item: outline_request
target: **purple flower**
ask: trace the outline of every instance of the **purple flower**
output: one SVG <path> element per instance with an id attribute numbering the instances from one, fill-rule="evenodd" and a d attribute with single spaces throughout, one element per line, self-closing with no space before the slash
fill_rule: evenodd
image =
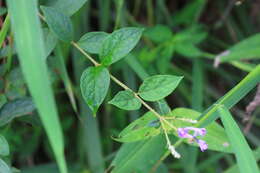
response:
<path id="1" fill-rule="evenodd" d="M 195 141 L 198 143 L 198 144 L 202 152 L 204 152 L 208 147 L 207 143 L 204 141 L 199 139 Z"/>
<path id="2" fill-rule="evenodd" d="M 192 135 L 189 134 L 187 129 L 183 128 L 178 128 L 178 133 L 179 137 L 184 138 L 192 138 Z"/>
<path id="3" fill-rule="evenodd" d="M 197 136 L 205 136 L 206 132 L 206 129 L 204 128 L 187 127 L 186 127 L 184 128 L 178 128 L 178 130 L 177 131 L 180 138 L 188 138 L 196 141 L 198 144 L 202 152 L 204 152 L 208 147 L 207 143 L 205 141 L 198 139 L 197 140 Z M 194 133 L 193 135 L 189 134 L 189 131 L 193 131 Z"/>
<path id="4" fill-rule="evenodd" d="M 195 136 L 196 136 L 198 135 L 195 135 L 196 133 L 197 132 L 200 136 L 205 136 L 206 132 L 206 129 L 204 128 L 198 128 L 197 131 L 196 130 L 194 135 Z"/>
<path id="5" fill-rule="evenodd" d="M 182 138 L 190 138 L 191 136 L 188 132 L 190 131 L 194 131 L 194 135 L 192 136 L 195 136 L 195 137 L 199 135 L 200 136 L 204 136 L 206 133 L 206 129 L 204 128 L 186 127 L 184 128 L 178 128 L 178 135 Z"/>

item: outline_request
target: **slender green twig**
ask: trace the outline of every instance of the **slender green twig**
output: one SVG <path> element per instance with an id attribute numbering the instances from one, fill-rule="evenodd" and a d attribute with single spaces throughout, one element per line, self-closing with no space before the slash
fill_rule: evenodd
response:
<path id="1" fill-rule="evenodd" d="M 131 89 L 115 77 L 114 76 L 110 74 L 110 77 L 113 81 L 124 89 L 127 90 L 129 90 L 134 93 L 135 97 L 150 111 L 159 119 L 162 124 L 162 121 L 166 123 L 167 125 L 175 130 L 177 130 L 177 128 L 175 127 L 170 123 L 163 117 L 158 113 L 151 107 L 139 97 L 140 96 Z M 96 61 L 87 53 L 81 48 L 80 47 L 78 44 L 72 41 L 71 44 L 76 48 L 89 60 L 96 66 L 101 65 Z"/>

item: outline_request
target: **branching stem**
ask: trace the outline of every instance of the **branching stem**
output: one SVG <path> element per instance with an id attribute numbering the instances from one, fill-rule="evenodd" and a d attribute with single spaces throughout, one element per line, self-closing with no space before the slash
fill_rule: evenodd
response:
<path id="1" fill-rule="evenodd" d="M 124 89 L 127 90 L 129 90 L 134 93 L 135 97 L 150 111 L 159 119 L 161 124 L 164 122 L 170 127 L 175 130 L 177 130 L 177 128 L 175 127 L 170 123 L 162 116 L 158 113 L 144 101 L 139 97 L 138 93 L 136 93 L 131 89 L 119 80 L 114 76 L 110 74 L 110 77 L 113 81 Z M 76 48 L 89 60 L 96 66 L 97 66 L 101 65 L 96 61 L 86 52 L 76 43 L 72 41 L 71 44 Z"/>

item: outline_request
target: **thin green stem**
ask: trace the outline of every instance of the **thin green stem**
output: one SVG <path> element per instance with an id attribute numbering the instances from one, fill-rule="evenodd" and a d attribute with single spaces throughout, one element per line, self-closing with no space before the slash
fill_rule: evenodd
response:
<path id="1" fill-rule="evenodd" d="M 178 129 L 175 127 L 166 120 L 158 113 L 151 107 L 139 97 L 137 93 L 136 93 L 131 89 L 115 77 L 114 76 L 110 74 L 111 79 L 125 90 L 129 90 L 134 93 L 135 97 L 149 110 L 161 121 L 164 121 L 166 123 L 172 128 L 176 130 Z M 102 65 L 95 60 L 86 52 L 75 42 L 73 41 L 71 41 L 71 44 L 76 48 L 89 60 L 96 66 Z M 45 20 L 44 16 L 39 13 L 40 14 L 38 14 L 41 19 L 45 21 Z"/>
<path id="2" fill-rule="evenodd" d="M 76 43 L 73 41 L 70 43 L 76 48 L 86 57 L 96 66 L 97 66 L 101 65 L 96 61 L 88 54 Z"/>
<path id="3" fill-rule="evenodd" d="M 124 89 L 127 90 L 129 90 L 134 93 L 135 97 L 150 111 L 159 119 L 162 124 L 162 121 L 166 123 L 167 125 L 175 130 L 177 130 L 178 129 L 171 124 L 163 117 L 158 113 L 150 106 L 140 98 L 138 94 L 136 93 L 131 89 L 115 77 L 114 76 L 110 74 L 110 76 L 113 81 Z M 97 66 L 101 65 L 96 61 L 87 53 L 81 48 L 80 47 L 78 44 L 72 41 L 71 44 L 76 48 L 88 59 L 96 66 Z"/>

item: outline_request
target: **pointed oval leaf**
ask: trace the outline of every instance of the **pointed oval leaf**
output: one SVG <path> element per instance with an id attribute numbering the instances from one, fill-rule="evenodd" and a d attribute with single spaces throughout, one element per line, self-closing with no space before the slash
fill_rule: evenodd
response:
<path id="1" fill-rule="evenodd" d="M 54 7 L 60 10 L 61 11 L 65 14 L 69 16 L 70 16 L 77 12 L 88 0 L 75 0 L 77 1 L 73 0 L 59 0 L 54 4 L 53 8 Z"/>
<path id="2" fill-rule="evenodd" d="M 46 52 L 45 58 L 47 58 L 51 53 L 55 47 L 58 41 L 57 37 L 55 36 L 53 32 L 52 32 L 47 28 L 43 28 L 44 38 L 44 40 Z"/>
<path id="3" fill-rule="evenodd" d="M 95 115 L 99 107 L 103 101 L 107 93 L 109 87 L 110 81 L 110 76 L 108 70 L 102 66 L 97 66 L 99 67 L 90 67 L 85 70 L 82 75 L 80 81 L 81 92 L 83 97 L 87 104 Z"/>
<path id="4" fill-rule="evenodd" d="M 171 94 L 178 85 L 182 79 L 184 77 L 169 75 L 156 75 L 146 78 L 140 87 L 138 93 L 144 100 L 151 101 L 157 101 L 162 99 L 170 94 Z"/>
<path id="5" fill-rule="evenodd" d="M 118 137 L 114 139 L 120 142 L 133 142 L 147 139 L 153 136 L 156 136 L 161 133 L 160 132 L 159 124 L 157 125 L 153 125 L 156 120 L 157 120 L 155 116 L 150 112 L 148 112 L 145 114 L 140 118 L 136 120 L 130 124 L 122 131 L 120 133 Z"/>
<path id="6" fill-rule="evenodd" d="M 35 106 L 31 98 L 22 98 L 12 101 L 8 102 L 4 105 L 3 106 L 0 110 L 0 126 L 2 126 L 6 124 L 16 117 L 22 116 L 30 113 L 34 111 L 35 110 Z"/>
<path id="7" fill-rule="evenodd" d="M 173 35 L 170 27 L 169 27 L 165 25 L 159 25 L 161 24 L 157 25 L 153 27 L 147 28 L 144 33 L 144 36 L 148 37 L 148 38 L 156 43 L 162 43 L 170 40 L 171 38 L 172 40 L 172 35 Z"/>
<path id="8" fill-rule="evenodd" d="M 0 135 L 0 155 L 3 156 L 8 156 L 9 154 L 9 147 L 8 143 L 5 138 L 4 136 Z"/>
<path id="9" fill-rule="evenodd" d="M 56 35 L 59 39 L 65 41 L 65 42 L 69 42 L 73 40 L 73 28 L 72 23 L 70 18 L 61 11 L 52 7 L 41 6 L 41 8 L 43 12 L 47 23 L 49 27 Z"/>
<path id="10" fill-rule="evenodd" d="M 102 61 L 102 64 L 107 66 L 110 65 L 115 62 L 118 61 L 127 55 L 136 45 L 140 39 L 143 31 L 143 28 L 127 27 L 115 31 L 108 36 L 104 41 L 99 55 Z"/>
<path id="11" fill-rule="evenodd" d="M 201 56 L 203 52 L 193 44 L 187 43 L 183 42 L 185 43 L 179 42 L 181 43 L 177 43 L 175 48 L 176 52 L 183 56 L 188 57 L 197 57 Z"/>
<path id="12" fill-rule="evenodd" d="M 90 53 L 97 54 L 99 53 L 104 40 L 109 34 L 104 32 L 89 32 L 82 36 L 78 42 L 78 44 L 81 48 Z"/>
<path id="13" fill-rule="evenodd" d="M 248 59 L 252 59 L 254 58 L 259 59 L 260 55 L 260 51 L 259 47 L 260 41 L 260 34 L 256 34 L 254 35 L 249 37 L 236 44 L 232 47 L 226 51 L 225 51 L 226 53 L 222 55 L 221 54 L 219 55 L 221 63 L 222 62 L 227 62 L 237 60 Z"/>
<path id="14" fill-rule="evenodd" d="M 9 166 L 1 159 L 0 160 L 0 172 L 3 173 L 12 173 L 12 172 Z"/>
<path id="15" fill-rule="evenodd" d="M 141 103 L 134 95 L 134 93 L 128 90 L 124 90 L 126 91 L 121 91 L 117 93 L 115 97 L 110 101 L 109 102 L 109 103 L 118 107 L 119 108 L 126 110 L 135 110 L 140 109 L 141 105 Z"/>

